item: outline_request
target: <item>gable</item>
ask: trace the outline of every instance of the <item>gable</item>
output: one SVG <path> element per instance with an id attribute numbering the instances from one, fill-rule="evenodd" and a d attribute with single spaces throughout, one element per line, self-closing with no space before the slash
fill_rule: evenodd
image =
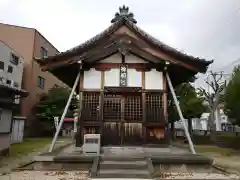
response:
<path id="1" fill-rule="evenodd" d="M 117 53 L 113 55 L 104 59 L 99 61 L 99 63 L 122 63 L 122 57 L 120 53 Z M 127 54 L 125 57 L 125 63 L 147 63 L 146 61 L 142 59 L 131 54 Z"/>

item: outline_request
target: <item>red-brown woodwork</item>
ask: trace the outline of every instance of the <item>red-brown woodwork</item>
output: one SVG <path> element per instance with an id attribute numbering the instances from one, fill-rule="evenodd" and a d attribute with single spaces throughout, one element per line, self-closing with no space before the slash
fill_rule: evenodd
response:
<path id="1" fill-rule="evenodd" d="M 140 72 L 144 71 L 150 71 L 150 70 L 155 68 L 158 66 L 155 64 L 139 63 L 127 63 L 125 64 L 128 68 L 129 69 L 137 69 L 135 70 Z M 92 66 L 90 67 L 94 68 L 99 71 L 107 71 L 114 68 L 118 68 L 123 64 L 119 63 L 99 63 L 90 65 L 88 66 Z"/>

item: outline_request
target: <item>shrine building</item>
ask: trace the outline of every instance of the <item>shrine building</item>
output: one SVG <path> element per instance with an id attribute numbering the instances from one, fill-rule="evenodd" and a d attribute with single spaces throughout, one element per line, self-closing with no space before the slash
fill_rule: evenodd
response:
<path id="1" fill-rule="evenodd" d="M 76 78 L 80 71 L 80 79 L 76 91 L 80 97 L 80 106 L 78 122 L 77 126 L 76 145 L 81 146 L 84 134 L 89 133 L 97 133 L 101 134 L 101 145 L 138 145 L 161 144 L 168 144 L 169 140 L 167 104 L 168 105 L 167 93 L 170 93 L 166 77 L 167 72 L 174 87 L 193 78 L 198 73 L 205 73 L 208 67 L 213 61 L 208 61 L 187 55 L 165 44 L 148 34 L 137 26 L 137 22 L 133 15 L 126 6 L 119 7 L 119 11 L 111 21 L 111 25 L 101 33 L 80 45 L 64 52 L 51 56 L 38 59 L 41 65 L 43 71 L 48 71 L 72 88 Z"/>

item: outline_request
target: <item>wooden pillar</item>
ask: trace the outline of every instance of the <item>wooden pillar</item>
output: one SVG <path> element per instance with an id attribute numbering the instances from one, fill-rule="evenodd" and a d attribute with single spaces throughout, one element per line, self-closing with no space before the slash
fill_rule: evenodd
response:
<path id="1" fill-rule="evenodd" d="M 168 104 L 167 99 L 167 91 L 166 78 L 166 74 L 167 73 L 163 72 L 163 77 L 162 75 L 163 81 L 162 80 L 163 84 L 163 91 L 164 91 L 162 95 L 162 100 L 163 104 L 164 114 L 165 121 L 168 121 L 168 117 L 167 108 Z"/>
<path id="2" fill-rule="evenodd" d="M 169 143 L 171 138 L 170 137 L 169 131 L 168 120 L 168 114 L 167 110 L 168 106 L 167 93 L 167 84 L 166 73 L 164 70 L 163 75 L 163 91 L 164 89 L 162 96 L 163 103 L 164 119 L 167 123 L 167 133 L 166 131 L 165 133 L 165 139 L 166 143 Z M 165 127 L 165 132 L 166 130 L 166 129 Z"/>
<path id="3" fill-rule="evenodd" d="M 104 79 L 105 81 L 104 76 L 104 70 L 102 70 L 101 73 L 101 84 L 100 97 L 99 112 L 100 128 L 101 139 L 104 139 L 102 138 L 103 132 L 104 121 L 103 116 L 103 110 L 104 106 L 103 108 L 104 98 L 104 86 L 105 82 Z"/>
<path id="4" fill-rule="evenodd" d="M 78 120 L 77 127 L 76 142 L 76 147 L 80 147 L 82 145 L 83 141 L 83 122 L 81 118 L 82 107 L 83 99 L 83 91 L 82 93 L 83 87 L 84 71 L 81 71 L 81 74 L 79 84 L 79 111 Z"/>
<path id="5" fill-rule="evenodd" d="M 143 130 L 142 128 L 143 138 L 143 142 L 144 144 L 148 143 L 146 141 L 146 125 L 145 127 L 146 121 L 146 93 L 144 92 L 142 92 L 142 126 Z M 142 71 L 142 90 L 145 90 L 145 71 Z"/>

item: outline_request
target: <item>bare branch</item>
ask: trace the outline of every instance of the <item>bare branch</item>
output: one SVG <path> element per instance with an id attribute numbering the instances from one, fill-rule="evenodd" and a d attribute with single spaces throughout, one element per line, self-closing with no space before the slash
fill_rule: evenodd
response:
<path id="1" fill-rule="evenodd" d="M 222 79 L 223 77 L 223 71 L 221 71 L 219 75 L 219 78 L 216 80 L 218 84 Z"/>

